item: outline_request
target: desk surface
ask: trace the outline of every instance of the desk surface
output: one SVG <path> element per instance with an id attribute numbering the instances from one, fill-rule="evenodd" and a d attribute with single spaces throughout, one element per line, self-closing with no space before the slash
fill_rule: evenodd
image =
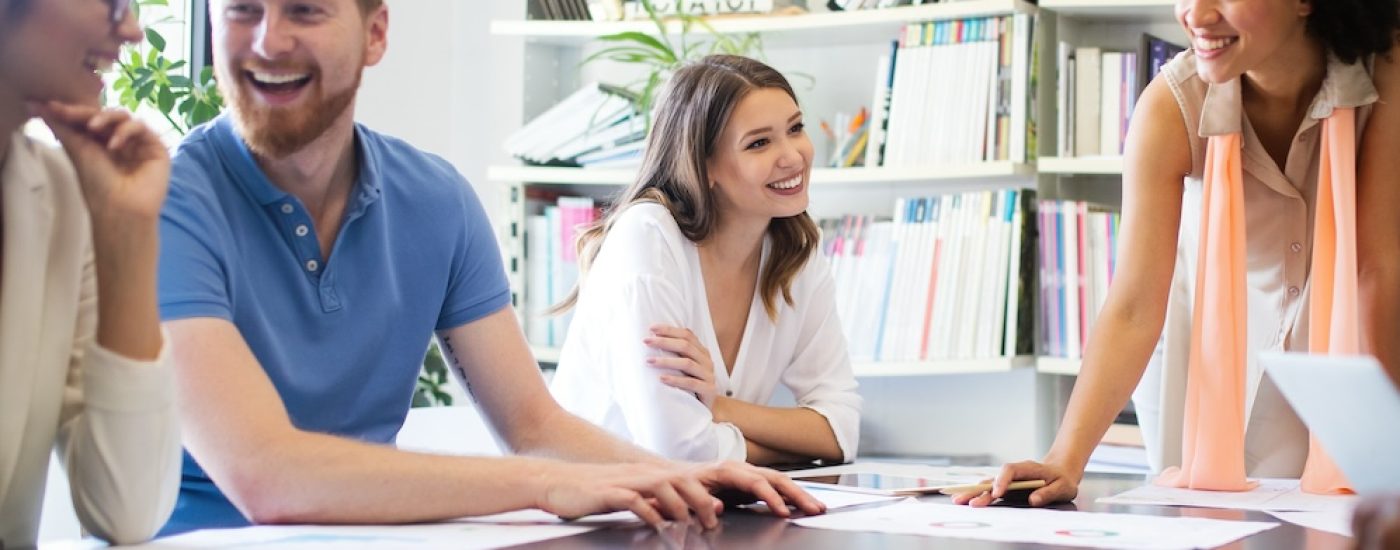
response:
<path id="1" fill-rule="evenodd" d="M 557 549 L 621 548 L 640 549 L 776 548 L 827 549 L 876 548 L 887 550 L 923 548 L 951 548 L 990 549 L 1035 547 L 1035 545 L 867 532 L 850 532 L 800 527 L 774 517 L 741 511 L 729 511 L 722 518 L 721 527 L 709 532 L 689 531 L 682 542 L 676 532 L 667 538 L 645 527 L 602 529 L 575 536 L 536 543 L 520 547 L 532 549 Z M 1150 506 L 1101 505 L 1093 502 L 1098 498 L 1129 490 L 1144 483 L 1142 476 L 1099 474 L 1089 474 L 1082 485 L 1076 502 L 1058 505 L 1058 509 L 1097 512 L 1131 513 L 1172 517 L 1185 516 L 1232 520 L 1275 521 L 1279 526 L 1226 546 L 1232 549 L 1305 550 L 1348 548 L 1352 539 L 1330 533 L 1308 529 L 1278 520 L 1263 512 Z M 932 499 L 945 499 L 949 497 L 928 497 Z"/>

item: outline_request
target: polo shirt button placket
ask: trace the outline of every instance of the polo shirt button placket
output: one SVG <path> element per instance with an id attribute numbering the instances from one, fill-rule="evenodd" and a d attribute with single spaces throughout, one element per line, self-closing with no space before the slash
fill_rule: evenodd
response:
<path id="1" fill-rule="evenodd" d="M 294 208 L 292 204 L 288 203 L 283 203 L 280 208 L 281 212 L 284 214 L 291 214 L 294 212 Z"/>
<path id="2" fill-rule="evenodd" d="M 319 262 L 315 260 L 309 260 L 305 263 L 305 267 L 307 271 L 314 273 L 319 269 Z"/>

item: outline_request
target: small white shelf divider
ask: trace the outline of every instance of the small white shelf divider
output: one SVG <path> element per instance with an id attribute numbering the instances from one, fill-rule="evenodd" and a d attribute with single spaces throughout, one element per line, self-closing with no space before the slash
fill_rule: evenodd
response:
<path id="1" fill-rule="evenodd" d="M 1038 171 L 1043 174 L 1076 174 L 1107 175 L 1121 175 L 1123 170 L 1123 158 L 1119 156 L 1096 156 L 1092 157 L 1043 157 L 1038 159 L 1037 166 Z"/>
<path id="2" fill-rule="evenodd" d="M 1036 357 L 1036 370 L 1042 373 L 1065 375 L 1076 375 L 1080 372 L 1081 359 L 1073 359 L 1058 357 L 1044 356 Z"/>
<path id="3" fill-rule="evenodd" d="M 983 359 L 948 360 L 917 362 L 854 362 L 852 366 L 855 376 L 860 377 L 914 376 L 1006 372 L 1014 369 L 1031 367 L 1036 364 L 1035 358 L 1027 356 Z M 545 364 L 557 364 L 560 356 L 559 348 L 532 346 L 531 350 L 537 362 Z"/>
<path id="4" fill-rule="evenodd" d="M 559 360 L 561 352 L 561 348 L 537 346 L 531 346 L 531 351 L 538 363 L 556 364 Z"/>
<path id="5" fill-rule="evenodd" d="M 763 33 L 766 47 L 773 48 L 834 45 L 869 42 L 872 35 L 887 32 L 892 40 L 903 25 L 914 22 L 1036 12 L 1036 5 L 1022 0 L 960 0 L 950 2 L 883 9 L 782 15 L 732 15 L 709 18 L 707 22 L 717 32 L 723 34 Z M 534 20 L 499 20 L 491 22 L 490 33 L 499 36 L 520 36 L 532 41 L 562 46 L 578 47 L 603 35 L 632 31 L 654 34 L 656 27 L 652 22 L 645 20 L 613 21 L 609 22 Z M 667 24 L 668 34 L 679 34 L 681 27 L 679 20 L 669 20 Z"/>
<path id="6" fill-rule="evenodd" d="M 1065 16 L 1104 19 L 1122 19 L 1138 21 L 1174 21 L 1174 0 L 1041 0 L 1038 7 Z"/>
<path id="7" fill-rule="evenodd" d="M 961 165 L 906 168 L 815 168 L 812 172 L 812 184 L 817 185 L 846 185 L 914 183 L 959 180 L 1027 178 L 1035 173 L 1035 165 L 1003 161 Z M 632 182 L 636 172 L 631 169 L 595 169 L 559 167 L 493 166 L 488 168 L 487 177 L 490 181 L 541 184 L 622 186 Z"/>
<path id="8" fill-rule="evenodd" d="M 1014 369 L 1033 367 L 1036 358 L 1029 356 L 1008 357 L 977 359 L 923 361 L 919 362 L 858 362 L 851 364 L 856 377 L 882 377 L 968 374 L 1002 372 L 1008 372 Z"/>

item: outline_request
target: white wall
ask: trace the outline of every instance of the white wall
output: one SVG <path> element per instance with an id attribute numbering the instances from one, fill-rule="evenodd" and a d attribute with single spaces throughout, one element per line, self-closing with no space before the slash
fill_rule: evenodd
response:
<path id="1" fill-rule="evenodd" d="M 356 108 L 356 119 L 377 130 L 406 139 L 422 149 L 443 156 L 467 177 L 483 200 L 489 215 L 497 219 L 502 207 L 496 186 L 486 180 L 487 166 L 509 160 L 499 143 L 519 121 L 519 101 L 523 82 L 517 77 L 493 77 L 520 65 L 521 47 L 518 40 L 492 38 L 488 33 L 490 19 L 524 18 L 524 1 L 514 0 L 386 0 L 390 16 L 388 52 L 380 65 L 366 70 Z"/>

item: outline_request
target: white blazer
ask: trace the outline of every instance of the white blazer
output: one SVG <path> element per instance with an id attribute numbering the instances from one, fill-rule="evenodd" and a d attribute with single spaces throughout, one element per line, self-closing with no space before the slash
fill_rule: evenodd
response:
<path id="1" fill-rule="evenodd" d="M 157 362 L 130 361 L 96 345 L 96 286 L 90 223 L 73 167 L 62 151 L 35 143 L 19 132 L 12 136 L 8 158 L 0 175 L 0 190 L 3 194 L 4 249 L 0 285 L 0 548 L 35 545 L 50 453 L 56 449 L 67 468 L 75 510 L 86 531 L 113 542 L 127 543 L 150 539 L 163 524 L 172 510 L 178 490 L 181 445 L 175 411 L 172 371 L 164 348 Z"/>
<path id="2" fill-rule="evenodd" d="M 780 299 L 777 320 L 770 320 L 756 291 L 732 373 L 727 370 L 714 333 L 696 245 L 684 237 L 668 210 L 656 203 L 631 205 L 613 225 L 585 281 L 550 389 L 563 407 L 623 438 L 668 458 L 694 461 L 745 460 L 747 452 L 744 436 L 735 424 L 714 422 L 711 412 L 690 393 L 661 383 L 659 377 L 668 372 L 645 364 L 645 357 L 661 354 L 642 343 L 652 324 L 666 324 L 691 329 L 709 351 L 715 367 L 716 390 L 722 395 L 757 404 L 768 404 L 779 382 L 789 387 L 798 405 L 815 411 L 827 419 L 847 462 L 856 458 L 861 402 L 834 303 L 834 283 L 824 257 L 814 253 L 793 282 L 791 307 Z"/>

